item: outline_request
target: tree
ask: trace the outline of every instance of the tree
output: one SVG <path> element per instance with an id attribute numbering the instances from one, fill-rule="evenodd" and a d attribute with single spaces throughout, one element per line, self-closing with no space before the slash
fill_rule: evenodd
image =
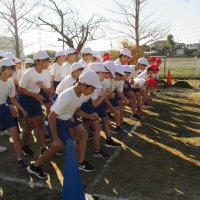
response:
<path id="1" fill-rule="evenodd" d="M 10 35 L 11 37 L 9 42 L 13 43 L 15 49 L 15 53 L 17 57 L 20 57 L 20 53 L 24 50 L 20 48 L 20 38 L 24 32 L 25 32 L 31 29 L 32 23 L 30 23 L 31 17 L 32 19 L 31 12 L 37 7 L 38 3 L 38 0 L 31 4 L 28 4 L 28 1 L 24 0 L 0 0 L 0 19 L 2 19 L 4 23 L 4 26 L 9 36 Z"/>
<path id="2" fill-rule="evenodd" d="M 46 0 L 46 3 L 42 6 L 45 6 L 47 12 L 48 9 L 48 17 L 47 19 L 47 15 L 38 17 L 39 21 L 38 26 L 45 26 L 49 27 L 52 31 L 58 33 L 60 37 L 59 36 L 58 41 L 62 41 L 63 43 L 63 47 L 64 49 L 64 44 L 66 44 L 70 47 L 74 48 L 79 52 L 85 44 L 89 41 L 93 41 L 99 39 L 103 37 L 103 26 L 106 20 L 102 17 L 98 17 L 97 15 L 93 15 L 86 21 L 80 19 L 81 17 L 78 10 L 77 10 L 71 6 L 71 8 L 67 1 L 62 1 L 62 3 L 59 2 L 55 0 Z M 54 19 L 51 19 L 52 14 L 54 17 Z M 58 5 L 62 5 L 62 7 L 60 6 Z"/>
<path id="3" fill-rule="evenodd" d="M 159 20 L 156 20 L 152 18 L 153 14 L 153 12 L 152 12 L 148 14 L 143 14 L 149 12 L 147 11 L 143 8 L 145 8 L 146 2 L 149 0 L 125 0 L 127 1 L 119 0 L 113 0 L 116 5 L 117 6 L 119 11 L 111 11 L 116 14 L 118 14 L 117 15 L 119 19 L 114 19 L 114 23 L 115 22 L 120 25 L 120 30 L 119 28 L 118 33 L 122 34 L 124 36 L 128 39 L 132 39 L 135 43 L 136 50 L 137 49 L 139 49 L 141 43 L 146 44 L 156 41 L 164 37 L 166 37 L 166 35 L 168 31 L 168 27 L 164 26 L 162 23 L 158 23 Z"/>
<path id="4" fill-rule="evenodd" d="M 174 38 L 172 34 L 169 34 L 167 37 L 167 41 L 170 47 L 170 52 L 173 50 L 171 49 L 175 47 L 175 45 Z"/>

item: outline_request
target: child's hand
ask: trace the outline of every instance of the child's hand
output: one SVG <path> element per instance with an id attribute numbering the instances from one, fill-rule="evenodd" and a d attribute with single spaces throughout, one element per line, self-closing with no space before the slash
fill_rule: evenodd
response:
<path id="1" fill-rule="evenodd" d="M 45 97 L 41 96 L 38 92 L 38 94 L 35 94 L 35 99 L 40 102 L 45 99 L 43 98 Z"/>
<path id="2" fill-rule="evenodd" d="M 99 117 L 97 113 L 94 113 L 90 115 L 90 119 L 93 121 L 99 119 Z"/>
<path id="3" fill-rule="evenodd" d="M 108 88 L 107 88 L 104 93 L 104 97 L 106 98 L 110 96 L 111 94 L 111 90 Z"/>

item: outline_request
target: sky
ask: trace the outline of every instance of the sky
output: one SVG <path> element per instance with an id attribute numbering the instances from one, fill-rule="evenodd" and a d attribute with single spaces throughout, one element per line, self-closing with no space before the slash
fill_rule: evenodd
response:
<path id="1" fill-rule="evenodd" d="M 196 43 L 200 41 L 200 14 L 199 10 L 200 6 L 200 0 L 148 0 L 148 4 L 146 6 L 146 10 L 154 12 L 153 16 L 155 19 L 159 19 L 164 23 L 170 25 L 170 29 L 169 33 L 173 34 L 175 42 L 192 43 Z M 39 49 L 52 49 L 57 50 L 61 49 L 61 43 L 57 42 L 57 34 L 53 33 L 48 33 L 36 30 L 30 32 L 23 35 L 23 39 L 25 48 L 25 54 L 31 53 Z M 76 9 L 80 10 L 81 15 L 85 18 L 89 17 L 94 13 L 104 16 L 109 19 L 113 14 L 108 10 L 113 9 L 117 9 L 112 0 L 69 0 Z M 87 46 L 91 46 L 93 50 L 109 50 L 111 47 L 111 41 L 112 43 L 112 47 L 119 49 L 120 47 L 120 43 L 119 39 L 112 38 L 112 32 L 108 31 L 107 34 L 108 35 L 107 39 L 102 39 L 98 41 L 87 43 Z M 131 0 L 124 0 L 124 2 L 128 2 Z M 56 45 L 58 47 L 53 47 L 52 44 Z"/>

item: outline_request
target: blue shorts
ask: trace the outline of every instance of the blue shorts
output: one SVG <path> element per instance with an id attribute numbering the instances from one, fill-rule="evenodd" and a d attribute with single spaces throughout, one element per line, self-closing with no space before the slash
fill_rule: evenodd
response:
<path id="1" fill-rule="evenodd" d="M 27 113 L 28 111 L 28 117 L 41 116 L 42 114 L 42 112 L 41 103 L 38 101 L 33 97 L 28 96 L 20 94 L 19 93 L 18 100 L 21 105 L 26 111 Z M 22 116 L 22 113 L 20 113 L 20 116 Z"/>
<path id="2" fill-rule="evenodd" d="M 120 100 L 116 97 L 110 99 L 109 100 L 113 107 L 118 107 L 119 105 L 118 100 Z"/>
<path id="3" fill-rule="evenodd" d="M 140 89 L 138 88 L 132 88 L 132 91 L 135 93 L 140 92 Z"/>
<path id="4" fill-rule="evenodd" d="M 52 97 L 52 102 L 53 104 L 56 100 L 58 96 L 58 94 L 54 93 Z"/>
<path id="5" fill-rule="evenodd" d="M 0 130 L 6 130 L 10 128 L 15 127 L 16 125 L 11 114 L 9 105 L 3 104 L 1 105 L 0 106 Z"/>
<path id="6" fill-rule="evenodd" d="M 104 102 L 103 101 L 100 105 L 95 108 L 94 109 L 94 110 L 99 116 L 101 118 L 107 117 L 106 108 L 106 106 Z"/>
<path id="7" fill-rule="evenodd" d="M 44 101 L 43 99 L 42 101 L 44 104 L 46 103 L 49 103 L 50 101 L 49 95 L 46 94 L 42 88 L 41 87 L 39 94 L 44 97 Z"/>
<path id="8" fill-rule="evenodd" d="M 128 97 L 128 94 L 127 93 L 131 91 L 132 91 L 131 84 L 130 85 L 129 81 L 125 81 L 125 83 L 128 87 L 127 88 L 123 88 L 123 92 L 126 97 Z"/>
<path id="9" fill-rule="evenodd" d="M 81 107 L 80 108 L 82 111 L 88 114 L 92 114 L 96 112 L 95 111 L 92 105 L 92 102 L 91 97 L 87 102 L 83 103 Z M 92 121 L 90 119 L 86 118 L 82 118 L 83 122 L 87 122 Z"/>
<path id="10" fill-rule="evenodd" d="M 63 142 L 64 146 L 66 143 L 67 139 L 72 139 L 69 132 L 70 125 L 70 121 L 68 120 L 66 120 L 56 119 L 57 127 L 57 131 L 59 139 Z M 48 129 L 50 137 L 52 137 L 52 135 L 49 127 L 48 126 L 49 130 Z"/>
<path id="11" fill-rule="evenodd" d="M 55 92 L 57 87 L 61 81 L 54 81 L 53 83 L 54 87 L 54 90 Z"/>

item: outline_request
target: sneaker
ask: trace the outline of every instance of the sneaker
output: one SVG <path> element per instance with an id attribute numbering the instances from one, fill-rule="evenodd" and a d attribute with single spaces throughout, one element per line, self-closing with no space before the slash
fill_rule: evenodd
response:
<path id="1" fill-rule="evenodd" d="M 120 127 L 118 127 L 117 129 L 116 127 L 116 132 L 120 134 L 125 135 L 127 134 L 127 131 L 126 131 Z"/>
<path id="2" fill-rule="evenodd" d="M 29 147 L 25 145 L 25 146 L 22 147 L 22 151 L 24 154 L 25 155 L 32 156 L 34 153 Z"/>
<path id="3" fill-rule="evenodd" d="M 5 131 L 1 131 L 0 134 L 2 136 L 9 136 L 10 135 L 8 130 L 3 130 Z"/>
<path id="4" fill-rule="evenodd" d="M 58 156 L 60 156 L 64 155 L 64 151 L 61 150 L 55 154 Z"/>
<path id="5" fill-rule="evenodd" d="M 117 142 L 115 142 L 112 138 L 108 140 L 107 139 L 104 145 L 105 147 L 110 148 L 120 148 L 121 146 L 121 144 Z"/>
<path id="6" fill-rule="evenodd" d="M 110 158 L 110 155 L 106 153 L 101 150 L 102 151 L 96 151 L 93 153 L 93 157 L 99 158 L 106 159 Z"/>
<path id="7" fill-rule="evenodd" d="M 150 109 L 150 106 L 144 105 L 142 105 L 142 109 Z"/>
<path id="8" fill-rule="evenodd" d="M 132 114 L 131 117 L 131 119 L 136 119 L 140 120 L 142 118 L 137 114 Z"/>
<path id="9" fill-rule="evenodd" d="M 79 167 L 79 171 L 80 170 L 87 172 L 91 172 L 97 170 L 95 168 L 86 161 L 81 162 L 83 163 L 78 163 Z"/>
<path id="10" fill-rule="evenodd" d="M 27 165 L 25 164 L 23 160 L 19 160 L 18 162 L 17 160 L 16 166 L 18 169 L 23 170 L 27 169 Z"/>
<path id="11" fill-rule="evenodd" d="M 32 174 L 36 175 L 38 178 L 43 179 L 47 179 L 47 175 L 44 173 L 41 167 L 35 167 L 32 163 L 31 165 L 27 167 L 27 171 Z"/>

